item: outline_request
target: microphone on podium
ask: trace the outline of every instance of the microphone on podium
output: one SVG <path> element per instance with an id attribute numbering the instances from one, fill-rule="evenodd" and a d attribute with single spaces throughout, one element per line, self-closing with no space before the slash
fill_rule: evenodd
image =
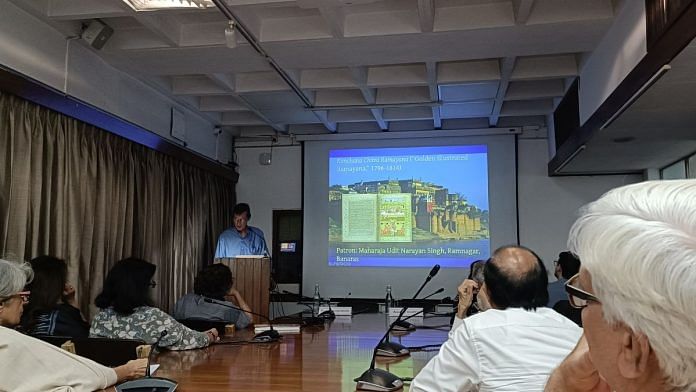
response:
<path id="1" fill-rule="evenodd" d="M 208 303 L 211 303 L 230 308 L 238 310 L 242 312 L 247 312 L 260 317 L 266 320 L 269 324 L 269 330 L 261 332 L 257 334 L 253 337 L 251 341 L 258 343 L 274 342 L 280 339 L 280 335 L 277 330 L 274 329 L 272 321 L 266 316 L 262 314 L 242 309 L 227 302 L 207 297 L 203 297 L 204 301 Z"/>
<path id="2" fill-rule="evenodd" d="M 178 382 L 165 378 L 155 377 L 151 377 L 150 368 L 153 355 L 163 337 L 167 335 L 167 330 L 163 330 L 157 340 L 152 344 L 148 358 L 146 372 L 144 378 L 128 381 L 118 385 L 115 388 L 117 392 L 138 392 L 142 391 L 157 392 L 168 392 L 175 391 L 178 385 Z"/>

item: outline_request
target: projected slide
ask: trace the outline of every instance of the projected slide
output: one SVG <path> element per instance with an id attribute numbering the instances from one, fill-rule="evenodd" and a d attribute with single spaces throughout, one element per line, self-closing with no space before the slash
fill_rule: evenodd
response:
<path id="1" fill-rule="evenodd" d="M 329 157 L 329 242 L 328 262 L 330 266 L 357 267 L 429 267 L 436 263 L 444 267 L 468 267 L 473 260 L 488 258 L 490 253 L 487 145 L 470 145 L 466 146 L 451 146 L 330 150 Z"/>

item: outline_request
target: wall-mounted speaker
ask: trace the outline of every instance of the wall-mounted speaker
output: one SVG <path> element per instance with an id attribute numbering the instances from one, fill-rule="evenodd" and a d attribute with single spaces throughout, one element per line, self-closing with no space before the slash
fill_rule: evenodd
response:
<path id="1" fill-rule="evenodd" d="M 98 20 L 92 20 L 86 27 L 81 34 L 81 38 L 90 44 L 94 49 L 100 50 L 112 35 L 114 31 L 111 27 Z"/>

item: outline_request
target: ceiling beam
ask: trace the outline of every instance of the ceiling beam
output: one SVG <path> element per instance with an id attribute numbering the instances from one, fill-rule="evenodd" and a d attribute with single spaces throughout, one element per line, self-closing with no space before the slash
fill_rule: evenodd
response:
<path id="1" fill-rule="evenodd" d="M 144 26 L 169 46 L 178 47 L 181 42 L 181 25 L 180 25 L 170 17 L 150 13 L 136 12 L 134 16 L 137 21 Z"/>
<path id="2" fill-rule="evenodd" d="M 489 118 L 489 126 L 497 126 L 502 108 L 509 84 L 516 58 L 514 57 L 505 57 L 500 62 L 500 73 L 501 77 L 492 112 Z"/>
<path id="3" fill-rule="evenodd" d="M 332 133 L 336 133 L 337 131 L 337 123 L 335 122 L 331 122 L 328 117 L 328 111 L 315 111 L 314 113 L 316 116 L 328 130 Z"/>
<path id="4" fill-rule="evenodd" d="M 133 12 L 121 1 L 87 0 L 49 0 L 46 7 L 46 15 L 49 19 L 58 20 L 78 20 L 127 16 Z"/>
<path id="5" fill-rule="evenodd" d="M 370 88 L 367 85 L 367 81 L 368 71 L 367 67 L 351 67 L 350 71 L 357 86 L 360 90 L 367 104 L 370 105 L 376 103 L 376 89 Z M 383 117 L 383 110 L 381 109 L 375 108 L 370 110 L 375 120 L 383 131 L 388 130 L 388 124 Z"/>
<path id="6" fill-rule="evenodd" d="M 420 26 L 422 32 L 433 32 L 434 24 L 435 13 L 434 0 L 418 0 L 418 10 Z"/>
<path id="7" fill-rule="evenodd" d="M 426 62 L 426 69 L 428 85 L 429 89 L 430 101 L 433 102 L 439 101 L 439 96 L 437 82 L 437 62 Z M 436 129 L 441 129 L 442 125 L 442 122 L 440 110 L 440 105 L 431 107 L 432 112 L 433 122 L 433 127 Z"/>
<path id="8" fill-rule="evenodd" d="M 318 7 L 320 14 L 326 22 L 334 38 L 343 38 L 344 36 L 345 16 L 342 9 L 337 7 L 323 5 Z"/>
<path id="9" fill-rule="evenodd" d="M 513 7 L 515 18 L 515 23 L 518 25 L 522 25 L 526 24 L 534 6 L 534 0 L 513 0 Z"/>

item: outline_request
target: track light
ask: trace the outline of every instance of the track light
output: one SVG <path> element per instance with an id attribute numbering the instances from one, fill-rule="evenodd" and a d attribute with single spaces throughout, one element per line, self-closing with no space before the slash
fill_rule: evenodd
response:
<path id="1" fill-rule="evenodd" d="M 225 29 L 225 34 L 226 46 L 229 48 L 235 48 L 237 45 L 237 39 L 236 26 L 235 21 L 231 20 L 228 23 L 228 25 Z"/>

